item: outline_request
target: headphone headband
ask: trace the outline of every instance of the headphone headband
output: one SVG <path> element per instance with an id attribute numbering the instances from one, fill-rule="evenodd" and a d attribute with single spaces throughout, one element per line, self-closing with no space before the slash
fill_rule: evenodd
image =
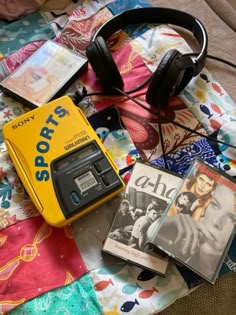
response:
<path id="1" fill-rule="evenodd" d="M 176 10 L 175 9 L 154 7 L 149 7 L 145 8 L 140 8 L 128 10 L 114 16 L 104 23 L 95 33 L 92 38 L 92 41 L 95 41 L 97 37 L 102 36 L 105 40 L 109 37 L 114 33 L 127 26 L 130 24 L 151 23 L 170 24 L 184 28 L 190 31 L 193 35 L 197 41 L 201 49 L 198 55 L 194 61 L 195 67 L 195 75 L 199 73 L 204 66 L 207 53 L 208 38 L 206 30 L 203 24 L 195 17 L 185 12 Z"/>

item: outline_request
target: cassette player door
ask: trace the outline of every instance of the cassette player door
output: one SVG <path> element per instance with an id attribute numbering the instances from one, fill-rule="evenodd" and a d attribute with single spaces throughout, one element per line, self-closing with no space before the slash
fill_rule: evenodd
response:
<path id="1" fill-rule="evenodd" d="M 106 197 L 122 187 L 122 183 L 118 175 L 114 170 L 109 160 L 102 150 L 101 150 L 96 141 L 92 141 L 53 161 L 51 165 L 51 170 L 54 188 L 60 206 L 65 218 L 69 218 L 88 208 L 97 206 L 106 201 Z"/>

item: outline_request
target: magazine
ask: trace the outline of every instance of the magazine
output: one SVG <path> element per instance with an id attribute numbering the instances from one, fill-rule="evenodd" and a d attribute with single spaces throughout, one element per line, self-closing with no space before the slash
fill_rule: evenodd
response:
<path id="1" fill-rule="evenodd" d="M 168 265 L 168 258 L 166 254 L 160 253 L 153 251 L 152 246 L 145 246 L 147 241 L 146 234 L 148 229 L 153 225 L 158 226 L 161 218 L 167 206 L 175 194 L 182 179 L 182 177 L 141 160 L 137 160 L 133 168 L 131 176 L 126 187 L 125 192 L 121 201 L 119 208 L 116 213 L 103 247 L 103 251 L 128 261 L 146 269 L 164 276 Z"/>
<path id="2" fill-rule="evenodd" d="M 166 210 L 159 225 L 148 234 L 149 241 L 156 247 L 161 250 L 176 261 L 187 267 L 201 277 L 211 283 L 214 284 L 233 238 L 235 234 L 236 212 L 236 182 L 230 176 L 201 160 L 197 158 L 191 165 L 189 170 L 183 180 L 175 197 Z"/>

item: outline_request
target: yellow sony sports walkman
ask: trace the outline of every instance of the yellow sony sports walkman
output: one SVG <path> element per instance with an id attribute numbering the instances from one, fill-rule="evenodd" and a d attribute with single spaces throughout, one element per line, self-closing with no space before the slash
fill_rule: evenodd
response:
<path id="1" fill-rule="evenodd" d="M 120 177 L 118 168 L 114 163 L 109 154 L 82 112 L 77 108 L 69 97 L 64 96 L 27 113 L 6 124 L 3 129 L 4 139 L 11 158 L 19 176 L 26 190 L 39 211 L 48 223 L 54 226 L 61 227 L 75 220 L 111 198 L 123 190 L 124 184 Z"/>

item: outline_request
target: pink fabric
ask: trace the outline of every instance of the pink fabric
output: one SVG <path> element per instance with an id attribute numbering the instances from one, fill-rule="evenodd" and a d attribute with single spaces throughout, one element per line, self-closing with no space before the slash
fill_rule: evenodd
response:
<path id="1" fill-rule="evenodd" d="M 124 86 L 123 90 L 128 91 L 136 87 L 141 84 L 151 76 L 151 73 L 146 66 L 140 56 L 129 43 L 124 46 L 118 51 L 113 52 L 112 55 L 118 68 L 124 82 Z M 81 75 L 81 80 L 88 90 L 89 91 L 101 91 L 103 90 L 95 76 L 94 72 L 90 66 L 89 66 L 87 71 Z M 96 97 L 96 96 L 92 98 L 94 104 L 99 111 L 115 103 L 121 102 L 125 98 L 122 96 L 108 96 Z M 134 97 L 140 95 L 144 95 L 146 92 L 148 84 L 131 95 Z M 143 73 L 141 78 L 140 73 Z"/>
<path id="2" fill-rule="evenodd" d="M 74 241 L 72 237 L 70 228 L 58 229 L 48 225 L 41 216 L 25 220 L 5 229 L 0 232 L 0 247 L 1 251 L 0 262 L 0 313 L 5 312 L 30 299 L 50 290 L 70 283 L 82 276 L 87 270 Z"/>
<path id="3" fill-rule="evenodd" d="M 93 96 L 92 101 L 98 111 L 102 110 L 115 103 L 119 109 L 121 117 L 141 157 L 146 160 L 151 160 L 159 157 L 161 148 L 160 145 L 160 137 L 158 127 L 158 121 L 157 116 L 152 114 L 146 110 L 137 105 L 132 101 L 123 96 Z M 117 43 L 116 44 L 112 55 L 124 81 L 124 91 L 128 91 L 141 84 L 150 77 L 151 73 L 145 63 L 145 57 L 141 56 L 130 42 L 131 38 L 124 38 L 123 33 L 117 33 L 109 41 Z M 168 107 L 162 114 L 170 119 L 175 119 L 177 122 L 194 129 L 200 128 L 199 123 L 180 98 L 176 97 L 172 97 L 169 102 Z M 181 142 L 186 144 L 187 141 L 192 141 L 193 138 L 187 139 L 185 130 L 167 122 L 162 122 L 162 129 L 165 139 L 165 143 L 166 153 L 176 149 Z M 89 65 L 88 70 L 81 75 L 80 79 L 86 87 L 89 92 L 102 91 L 102 88 L 97 80 L 93 71 Z M 136 92 L 132 93 L 132 96 L 139 100 L 143 105 L 155 111 L 158 109 L 146 103 L 145 98 L 146 93 L 149 83 L 148 83 Z M 122 41 L 126 43 L 122 45 Z M 188 125 L 191 121 L 191 126 Z M 173 139 L 174 136 L 178 138 Z"/>
<path id="4" fill-rule="evenodd" d="M 89 42 L 95 30 L 110 18 L 113 17 L 111 13 L 106 7 L 95 14 L 91 18 L 81 21 L 70 21 L 62 32 L 59 37 L 64 45 L 69 48 L 77 51 L 84 55 L 85 49 Z"/>
<path id="5" fill-rule="evenodd" d="M 18 68 L 21 64 L 29 58 L 37 49 L 43 45 L 45 41 L 34 41 L 36 42 L 32 42 L 24 46 L 20 49 L 2 61 L 2 65 L 6 74 L 7 75 L 8 75 Z M 2 78 L 0 78 L 0 79 L 4 79 Z"/>

